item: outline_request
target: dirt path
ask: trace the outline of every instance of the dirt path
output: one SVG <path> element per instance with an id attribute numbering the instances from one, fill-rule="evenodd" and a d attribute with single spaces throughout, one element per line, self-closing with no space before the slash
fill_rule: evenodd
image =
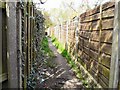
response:
<path id="1" fill-rule="evenodd" d="M 52 43 L 50 38 L 49 40 L 48 38 L 49 44 L 50 49 L 54 52 L 55 56 L 54 60 L 57 65 L 55 68 L 56 69 L 53 76 L 52 75 L 51 80 L 50 78 L 48 82 L 47 80 L 48 85 L 47 83 L 48 87 L 55 88 L 72 88 L 72 89 L 73 90 L 73 88 L 78 88 L 82 88 L 82 84 L 79 79 L 77 79 L 74 73 L 71 69 L 70 66 L 68 66 L 67 62 L 63 56 L 58 53 L 56 47 L 55 49 L 55 45 L 54 47 Z"/>

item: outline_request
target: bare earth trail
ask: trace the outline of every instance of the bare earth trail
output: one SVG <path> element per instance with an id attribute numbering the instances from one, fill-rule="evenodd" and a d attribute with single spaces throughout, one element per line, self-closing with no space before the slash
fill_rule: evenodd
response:
<path id="1" fill-rule="evenodd" d="M 46 84 L 47 84 L 48 87 L 55 88 L 68 88 L 74 90 L 74 89 L 77 90 L 77 89 L 80 90 L 81 87 L 82 89 L 82 84 L 79 79 L 75 76 L 74 72 L 73 72 L 68 64 L 66 59 L 60 54 L 58 53 L 56 48 L 55 47 L 52 43 L 50 38 L 48 38 L 49 46 L 49 47 L 53 52 L 55 54 L 55 58 L 53 58 L 53 61 L 58 65 L 54 68 L 56 69 L 54 72 L 54 76 L 49 79 Z"/>

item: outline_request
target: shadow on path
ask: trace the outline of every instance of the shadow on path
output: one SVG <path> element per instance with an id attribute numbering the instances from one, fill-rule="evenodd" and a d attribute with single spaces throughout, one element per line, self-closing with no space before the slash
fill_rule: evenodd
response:
<path id="1" fill-rule="evenodd" d="M 71 70 L 70 66 L 68 66 L 67 60 L 60 54 L 58 53 L 56 47 L 55 49 L 55 45 L 54 47 L 53 45 L 50 38 L 48 38 L 49 46 L 49 47 L 53 52 L 55 56 L 53 59 L 53 60 L 57 65 L 54 69 L 54 73 L 55 74 L 51 75 L 51 77 L 45 82 L 48 87 L 53 88 L 72 88 L 72 90 L 76 89 L 75 90 L 82 88 L 82 84 L 79 79 L 75 76 L 75 73 Z"/>

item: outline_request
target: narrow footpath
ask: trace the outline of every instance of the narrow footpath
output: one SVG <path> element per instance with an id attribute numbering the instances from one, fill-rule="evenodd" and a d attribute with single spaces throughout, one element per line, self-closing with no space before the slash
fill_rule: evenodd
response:
<path id="1" fill-rule="evenodd" d="M 53 52 L 55 56 L 53 59 L 55 59 L 53 61 L 58 65 L 54 68 L 56 69 L 54 72 L 54 76 L 46 82 L 47 86 L 53 88 L 69 88 L 70 89 L 71 87 L 72 90 L 76 89 L 75 90 L 82 88 L 82 84 L 79 79 L 75 76 L 75 74 L 72 70 L 68 64 L 66 59 L 60 54 L 58 53 L 56 48 L 52 43 L 50 38 L 49 39 L 48 37 L 49 47 Z"/>

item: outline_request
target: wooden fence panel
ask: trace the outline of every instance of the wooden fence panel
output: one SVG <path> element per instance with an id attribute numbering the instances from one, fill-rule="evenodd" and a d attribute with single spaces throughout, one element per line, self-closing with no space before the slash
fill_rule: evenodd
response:
<path id="1" fill-rule="evenodd" d="M 84 67 L 94 78 L 102 87 L 108 87 L 109 85 L 110 67 L 112 51 L 112 43 L 114 24 L 113 26 L 114 21 L 115 7 L 115 3 L 113 2 L 108 2 L 102 5 L 102 7 L 100 6 L 97 7 L 92 10 L 86 12 L 80 15 L 79 18 L 80 20 L 78 25 L 79 27 L 79 34 L 78 51 L 78 57 L 80 58 L 79 63 L 84 66 Z M 60 32 L 62 36 L 62 38 L 61 36 L 63 42 L 61 43 L 66 43 L 66 39 L 68 38 L 68 46 L 70 49 L 70 50 L 68 49 L 69 52 L 73 52 L 72 53 L 74 57 L 74 54 L 76 42 L 75 32 L 76 28 L 74 20 L 75 19 L 71 20 L 68 26 L 68 37 L 66 35 L 67 31 L 67 22 L 64 23 L 62 28 L 62 32 Z"/>
<path id="2" fill-rule="evenodd" d="M 84 13 L 80 16 L 81 22 L 80 20 L 81 26 L 79 36 L 79 49 L 81 50 L 88 55 L 89 59 L 88 57 L 87 62 L 83 62 L 83 66 L 86 68 L 85 66 L 87 66 L 87 63 L 90 63 L 91 67 L 90 65 L 89 69 L 88 69 L 91 75 L 104 87 L 108 87 L 109 80 L 110 66 L 110 61 L 112 50 L 111 51 L 112 45 L 112 33 L 113 29 L 114 13 L 114 3 L 109 2 L 109 3 L 102 5 L 102 11 L 100 14 L 100 6 L 90 11 Z M 81 57 L 85 56 L 83 55 L 79 56 Z M 84 59 L 82 61 L 86 59 L 82 58 L 80 59 Z M 96 76 L 94 75 L 96 72 Z M 101 16 L 102 14 L 102 18 Z M 91 61 L 92 59 L 92 63 Z"/>

